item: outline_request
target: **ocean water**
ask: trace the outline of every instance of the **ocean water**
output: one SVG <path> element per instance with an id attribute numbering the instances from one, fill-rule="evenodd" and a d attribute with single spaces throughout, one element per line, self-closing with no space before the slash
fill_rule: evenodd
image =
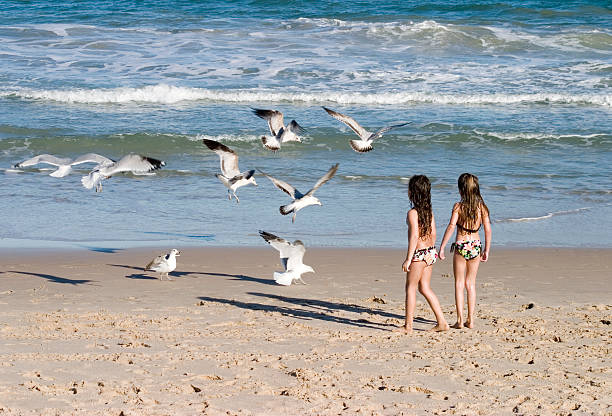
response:
<path id="1" fill-rule="evenodd" d="M 612 8 L 609 1 L 533 2 L 450 2 L 446 1 L 306 2 L 299 1 L 151 2 L 111 1 L 0 1 L 0 246 L 81 247 L 97 249 L 151 245 L 175 246 L 262 245 L 256 230 L 262 229 L 315 246 L 402 247 L 406 245 L 407 178 L 415 174 L 426 174 L 432 179 L 434 211 L 441 236 L 457 196 L 456 179 L 463 171 L 477 174 L 492 217 L 494 246 L 612 247 Z M 219 158 L 202 145 L 203 137 L 221 141 L 239 153 L 241 170 L 258 168 L 305 191 L 335 163 L 341 163 L 337 176 L 316 192 L 324 205 L 301 210 L 294 225 L 277 210 L 290 199 L 261 175 L 255 176 L 259 186 L 239 189 L 240 205 L 227 199 L 226 189 L 213 175 L 219 171 Z M 154 176 L 118 175 L 106 181 L 100 195 L 81 186 L 80 177 L 88 172 L 86 165 L 63 179 L 52 178 L 43 165 L 16 172 L 10 166 L 42 152 L 71 158 L 91 151 L 116 159 L 131 152 L 162 159 L 167 166 Z M 253 115 L 250 108 L 278 109 L 307 129 L 303 143 L 288 143 L 276 154 L 261 147 L 260 136 L 268 134 L 266 122 Z M 323 112 L 322 105 L 350 115 L 371 131 L 391 123 L 410 121 L 411 125 L 391 131 L 375 142 L 374 151 L 359 155 L 348 146 L 353 132 Z"/>

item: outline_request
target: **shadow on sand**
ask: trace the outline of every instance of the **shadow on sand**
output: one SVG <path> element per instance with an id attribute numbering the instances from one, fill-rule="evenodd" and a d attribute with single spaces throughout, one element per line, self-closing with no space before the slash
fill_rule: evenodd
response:
<path id="1" fill-rule="evenodd" d="M 228 277 L 233 278 L 230 280 L 239 280 L 250 281 L 256 283 L 270 285 L 276 285 L 276 283 L 270 279 L 259 278 L 243 275 L 207 272 L 200 272 L 178 271 L 176 270 L 168 274 L 172 277 L 185 277 L 187 276 L 194 277 L 198 275 L 207 276 Z M 134 273 L 126 276 L 126 278 L 152 280 L 158 280 L 155 276 L 156 272 L 150 271 L 145 272 L 144 268 L 135 266 L 116 264 L 107 264 L 108 266 L 117 267 L 140 271 L 145 273 Z"/>
<path id="2" fill-rule="evenodd" d="M 25 275 L 39 277 L 46 279 L 52 282 L 57 283 L 77 285 L 84 284 L 88 284 L 95 281 L 89 280 L 70 279 L 52 275 L 46 274 L 29 272 L 13 271 L 7 271 L 7 273 L 12 273 Z"/>
<path id="3" fill-rule="evenodd" d="M 347 311 L 346 305 L 329 302 L 323 302 L 328 306 L 325 308 L 319 308 L 315 302 L 309 299 L 289 298 L 281 296 L 261 294 L 257 293 L 248 293 L 252 295 L 262 296 L 290 303 L 295 306 L 282 306 L 226 299 L 202 296 L 197 298 L 203 301 L 231 305 L 240 308 L 256 311 L 277 312 L 285 316 L 306 320 L 318 320 L 365 328 L 389 331 L 397 326 L 392 324 L 373 322 L 363 318 L 355 319 L 336 315 L 336 311 Z M 363 311 L 370 311 L 364 308 Z"/>
<path id="4" fill-rule="evenodd" d="M 83 247 L 90 251 L 104 253 L 112 254 L 125 249 L 117 248 L 95 247 L 90 246 L 81 246 Z"/>
<path id="5" fill-rule="evenodd" d="M 387 312 L 378 308 L 373 308 L 352 304 L 338 303 L 313 299 L 297 298 L 277 295 L 254 292 L 249 292 L 246 294 L 267 298 L 311 308 L 326 312 L 331 312 L 338 310 L 355 313 L 366 313 L 375 314 L 383 317 L 403 320 L 406 316 Z M 418 317 L 414 317 L 414 323 L 432 324 L 436 324 L 436 321 Z"/>

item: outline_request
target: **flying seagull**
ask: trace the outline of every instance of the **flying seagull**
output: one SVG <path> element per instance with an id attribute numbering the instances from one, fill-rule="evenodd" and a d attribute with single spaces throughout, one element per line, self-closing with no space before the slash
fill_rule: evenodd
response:
<path id="1" fill-rule="evenodd" d="M 303 264 L 303 258 L 306 249 L 303 243 L 299 240 L 294 241 L 293 243 L 288 241 L 273 234 L 259 230 L 260 236 L 274 248 L 279 251 L 281 262 L 284 268 L 284 273 L 274 272 L 273 277 L 276 283 L 287 286 L 296 280 L 306 284 L 302 279 L 301 274 L 310 272 L 314 273 L 312 267 Z"/>
<path id="2" fill-rule="evenodd" d="M 351 147 L 357 152 L 363 153 L 373 150 L 372 142 L 391 129 L 404 126 L 412 122 L 409 122 L 386 126 L 373 133 L 366 130 L 351 117 L 324 107 L 323 108 L 329 115 L 342 122 L 352 129 L 359 137 L 359 140 L 350 140 Z"/>
<path id="3" fill-rule="evenodd" d="M 38 155 L 32 158 L 13 165 L 14 168 L 19 168 L 31 166 L 43 163 L 56 166 L 58 169 L 50 173 L 49 176 L 60 178 L 68 175 L 72 170 L 72 166 L 87 163 L 94 163 L 98 165 L 110 164 L 114 163 L 114 161 L 103 156 L 93 153 L 89 153 L 80 156 L 75 159 L 65 158 L 59 158 L 53 155 L 45 154 Z"/>
<path id="4" fill-rule="evenodd" d="M 264 146 L 269 149 L 275 151 L 280 149 L 282 143 L 292 141 L 302 142 L 298 135 L 304 134 L 304 129 L 293 119 L 286 127 L 284 124 L 284 118 L 282 112 L 276 110 L 252 109 L 254 114 L 268 122 L 269 129 L 272 135 L 271 137 L 263 136 L 261 139 Z"/>
<path id="5" fill-rule="evenodd" d="M 286 205 L 280 206 L 280 213 L 283 215 L 293 213 L 292 222 L 295 222 L 296 215 L 299 210 L 310 205 L 322 205 L 319 199 L 313 195 L 316 190 L 334 176 L 338 168 L 339 164 L 337 163 L 336 165 L 332 166 L 326 174 L 318 180 L 316 184 L 307 193 L 303 194 L 286 182 L 279 180 L 267 174 L 260 170 L 261 173 L 270 179 L 275 186 L 289 195 L 293 199 L 292 203 Z"/>
<path id="6" fill-rule="evenodd" d="M 160 273 L 160 280 L 163 280 L 164 274 L 168 280 L 173 280 L 169 277 L 169 273 L 176 269 L 176 257 L 180 256 L 180 252 L 176 249 L 172 249 L 169 253 L 160 255 L 155 258 L 149 263 L 145 267 L 144 271 L 154 271 Z"/>
<path id="7" fill-rule="evenodd" d="M 203 139 L 203 143 L 211 150 L 218 154 L 220 159 L 221 174 L 217 174 L 216 176 L 228 189 L 228 198 L 232 200 L 232 194 L 236 198 L 236 202 L 239 203 L 239 199 L 236 194 L 237 189 L 250 183 L 257 186 L 254 176 L 255 170 L 246 171 L 241 173 L 238 166 L 238 156 L 235 151 L 224 145 L 216 141 L 208 139 Z"/>
<path id="8" fill-rule="evenodd" d="M 96 167 L 87 175 L 82 177 L 81 181 L 84 187 L 88 189 L 96 188 L 96 192 L 102 192 L 102 180 L 109 178 L 115 174 L 123 172 L 131 172 L 134 174 L 145 174 L 161 168 L 165 166 L 165 162 L 152 158 L 135 154 L 128 154 L 118 161 L 107 164 L 101 164 Z"/>

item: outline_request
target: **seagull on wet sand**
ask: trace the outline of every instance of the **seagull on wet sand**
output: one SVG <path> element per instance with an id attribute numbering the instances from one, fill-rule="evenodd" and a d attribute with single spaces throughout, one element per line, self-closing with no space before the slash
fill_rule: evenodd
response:
<path id="1" fill-rule="evenodd" d="M 250 183 L 257 186 L 254 176 L 255 170 L 246 171 L 241 173 L 238 166 L 238 155 L 230 148 L 216 141 L 208 139 L 203 139 L 203 143 L 211 150 L 218 154 L 220 159 L 221 173 L 215 176 L 228 188 L 228 198 L 232 200 L 232 194 L 236 198 L 236 202 L 239 203 L 239 199 L 236 194 L 237 189 Z"/>
<path id="2" fill-rule="evenodd" d="M 271 137 L 263 136 L 261 139 L 264 146 L 269 149 L 275 151 L 280 149 L 282 143 L 292 141 L 301 142 L 299 135 L 304 134 L 304 129 L 293 119 L 286 127 L 284 124 L 284 118 L 282 112 L 276 110 L 256 109 L 252 109 L 254 114 L 268 122 L 269 129 L 272 135 Z"/>
<path id="3" fill-rule="evenodd" d="M 337 112 L 333 110 L 323 107 L 323 108 L 329 115 L 342 122 L 352 129 L 359 137 L 359 140 L 350 140 L 349 142 L 352 148 L 357 152 L 363 153 L 373 150 L 372 143 L 375 139 L 380 137 L 389 130 L 411 124 L 410 122 L 386 126 L 373 133 L 370 132 L 365 129 L 351 117 Z"/>
<path id="4" fill-rule="evenodd" d="M 81 181 L 84 187 L 88 189 L 96 188 L 96 192 L 102 192 L 102 180 L 109 178 L 115 174 L 123 172 L 130 172 L 134 174 L 146 174 L 165 166 L 165 162 L 152 158 L 135 154 L 128 154 L 118 161 L 107 164 L 101 164 L 96 167 L 87 175 L 82 177 Z"/>
<path id="5" fill-rule="evenodd" d="M 50 173 L 49 176 L 60 178 L 66 176 L 72 172 L 72 166 L 88 163 L 94 163 L 98 165 L 108 165 L 114 163 L 114 161 L 103 156 L 93 153 L 89 153 L 80 156 L 74 159 L 66 158 L 60 158 L 53 155 L 45 154 L 38 155 L 32 158 L 13 165 L 13 168 L 21 168 L 35 165 L 43 163 L 56 166 L 58 169 Z"/>
<path id="6" fill-rule="evenodd" d="M 303 243 L 299 240 L 294 241 L 293 243 L 288 241 L 273 234 L 259 230 L 260 236 L 274 248 L 279 251 L 281 262 L 284 268 L 284 273 L 274 272 L 273 277 L 276 283 L 287 286 L 294 282 L 300 281 L 301 283 L 306 284 L 302 279 L 301 275 L 304 273 L 314 273 L 312 267 L 303 264 L 303 258 L 306 249 Z"/>
<path id="7" fill-rule="evenodd" d="M 277 179 L 267 174 L 260 170 L 261 173 L 270 179 L 275 186 L 289 195 L 293 199 L 292 203 L 286 205 L 280 206 L 279 210 L 282 215 L 287 215 L 293 212 L 292 223 L 295 222 L 296 215 L 299 210 L 310 205 L 322 205 L 319 199 L 314 196 L 314 192 L 321 186 L 332 178 L 335 174 L 339 166 L 338 162 L 336 165 L 332 166 L 326 174 L 318 180 L 316 184 L 307 193 L 303 194 L 291 185 L 283 181 Z"/>
<path id="8" fill-rule="evenodd" d="M 164 274 L 168 280 L 173 280 L 169 277 L 169 273 L 176 269 L 176 257 L 180 256 L 180 252 L 176 249 L 172 249 L 169 253 L 160 255 L 155 258 L 145 266 L 145 271 L 152 271 L 159 272 L 160 276 L 159 280 L 163 280 Z"/>

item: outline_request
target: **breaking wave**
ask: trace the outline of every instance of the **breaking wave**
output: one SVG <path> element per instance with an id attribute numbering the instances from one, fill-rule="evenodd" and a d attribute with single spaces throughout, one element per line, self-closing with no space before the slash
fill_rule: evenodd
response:
<path id="1" fill-rule="evenodd" d="M 33 100 L 53 101 L 65 103 L 98 104 L 118 104 L 141 103 L 171 104 L 194 101 L 226 102 L 233 103 L 280 102 L 315 104 L 333 103 L 342 104 L 379 105 L 393 105 L 427 103 L 447 105 L 487 105 L 520 104 L 575 104 L 612 107 L 612 94 L 568 94 L 546 93 L 506 94 L 501 93 L 483 94 L 445 94 L 429 92 L 393 92 L 371 93 L 343 92 L 283 92 L 249 89 L 219 90 L 200 88 L 181 87 L 164 84 L 159 84 L 136 88 L 126 87 L 104 89 L 30 90 L 17 90 L 0 92 L 0 97 Z"/>

